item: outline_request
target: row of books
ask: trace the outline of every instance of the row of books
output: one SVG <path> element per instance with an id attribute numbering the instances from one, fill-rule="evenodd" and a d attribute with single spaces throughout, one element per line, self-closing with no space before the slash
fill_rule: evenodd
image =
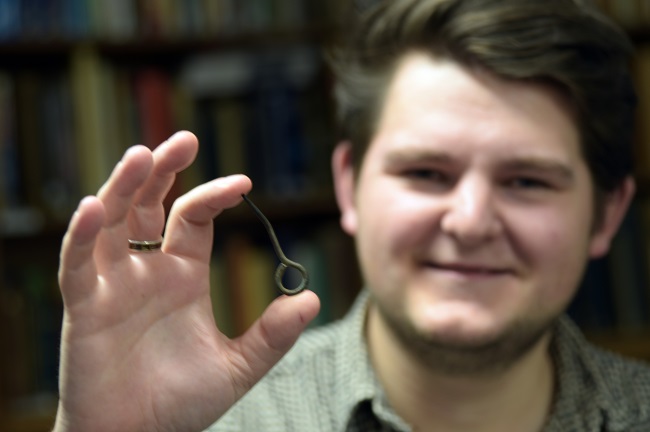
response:
<path id="1" fill-rule="evenodd" d="M 208 37 L 218 35 L 231 35 L 300 29 L 315 25 L 330 25 L 344 16 L 350 3 L 343 0 L 313 1 L 295 0 L 72 0 L 0 0 L 0 40 L 33 40 L 93 38 L 111 40 L 127 40 L 139 37 L 184 38 Z M 645 0 L 596 0 L 597 4 L 608 14 L 626 28 L 635 29 L 646 27 L 650 24 L 650 4 Z"/>
<path id="2" fill-rule="evenodd" d="M 638 95 L 638 101 L 636 125 L 636 141 L 635 146 L 636 154 L 635 160 L 637 177 L 641 180 L 647 181 L 650 177 L 650 45 L 643 44 L 637 47 L 633 63 L 635 81 L 635 85 Z"/>
<path id="3" fill-rule="evenodd" d="M 23 220 L 30 219 L 39 220 L 43 219 L 24 217 L 28 212 L 15 209 L 38 209 L 42 215 L 47 213 L 57 218 L 69 217 L 71 210 L 80 197 L 74 144 L 72 137 L 72 103 L 68 80 L 62 74 L 52 74 L 45 77 L 33 72 L 26 72 L 16 76 L 0 74 L 0 112 L 2 116 L 0 132 L 0 157 L 3 169 L 0 173 L 0 208 L 3 214 L 16 214 L 15 219 Z M 5 227 L 19 224 L 7 219 Z"/>
<path id="4" fill-rule="evenodd" d="M 254 182 L 256 191 L 276 196 L 308 196 L 331 188 L 328 159 L 334 135 L 330 111 L 329 91 L 324 84 L 324 72 L 318 51 L 302 46 L 261 52 L 246 51 L 224 54 L 205 54 L 189 60 L 177 71 L 151 66 L 119 66 L 108 61 L 93 50 L 81 47 L 72 51 L 69 69 L 64 67 L 46 74 L 33 70 L 0 73 L 0 149 L 4 169 L 0 173 L 0 208 L 40 208 L 48 221 L 66 221 L 82 196 L 96 192 L 128 146 L 141 143 L 154 148 L 177 130 L 186 129 L 194 132 L 199 138 L 200 152 L 196 163 L 181 175 L 173 193 L 177 194 L 212 178 L 235 173 L 247 173 Z"/>
<path id="5" fill-rule="evenodd" d="M 605 257 L 591 261 L 588 265 L 581 286 L 569 309 L 569 313 L 580 326 L 587 331 L 618 330 L 622 331 L 650 329 L 650 252 L 647 247 L 650 243 L 650 202 L 642 197 L 633 203 L 612 243 L 609 254 Z"/>
<path id="6" fill-rule="evenodd" d="M 637 177 L 646 183 L 650 178 L 650 122 L 647 118 L 650 114 L 650 47 L 648 43 L 648 35 L 650 35 L 650 1 L 646 0 L 594 0 L 604 13 L 609 16 L 631 34 L 636 44 L 634 56 L 632 63 L 635 84 L 639 97 L 636 126 L 635 160 Z"/>
<path id="7" fill-rule="evenodd" d="M 23 400 L 28 396 L 39 394 L 56 394 L 58 386 L 58 366 L 61 324 L 62 320 L 62 304 L 58 289 L 56 275 L 56 267 L 35 263 L 23 263 L 22 265 L 6 266 L 0 286 L 0 343 L 5 354 L 0 360 L 0 396 L 5 399 Z M 6 262 L 12 261 L 7 257 Z"/>
<path id="8" fill-rule="evenodd" d="M 138 37 L 200 37 L 301 29 L 311 25 L 325 25 L 340 14 L 343 1 L 309 2 L 302 0 L 83 0 L 0 0 L 0 40 L 34 40 L 91 38 L 113 40 L 123 40 Z"/>

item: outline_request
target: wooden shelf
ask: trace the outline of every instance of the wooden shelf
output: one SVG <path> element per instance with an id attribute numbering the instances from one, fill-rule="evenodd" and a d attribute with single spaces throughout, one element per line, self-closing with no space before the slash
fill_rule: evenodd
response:
<path id="1" fill-rule="evenodd" d="M 32 38 L 4 41 L 0 41 L 0 55 L 5 56 L 16 56 L 23 57 L 47 55 L 62 55 L 81 46 L 90 46 L 104 53 L 131 57 L 147 53 L 170 54 L 182 54 L 189 51 L 212 50 L 221 50 L 229 48 L 245 49 L 262 45 L 279 45 L 289 43 L 320 43 L 332 39 L 334 32 L 332 25 L 314 24 L 299 28 L 273 29 L 256 32 L 207 34 L 198 36 L 188 35 L 137 35 L 128 39 L 113 39 L 93 37 L 89 38 L 74 39 L 61 37 Z"/>

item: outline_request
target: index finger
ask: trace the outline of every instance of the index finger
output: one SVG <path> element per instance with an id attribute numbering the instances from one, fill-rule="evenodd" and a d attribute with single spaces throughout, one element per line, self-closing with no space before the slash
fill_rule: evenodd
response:
<path id="1" fill-rule="evenodd" d="M 225 209 L 233 207 L 242 201 L 241 195 L 247 193 L 252 187 L 250 179 L 243 175 L 235 175 L 217 179 L 199 186 L 178 199 L 172 207 L 166 231 L 163 249 L 166 253 L 207 261 L 212 253 L 213 227 L 213 219 Z"/>
<path id="2" fill-rule="evenodd" d="M 93 258 L 93 254 L 97 235 L 101 229 L 105 215 L 103 204 L 95 197 L 86 197 L 80 203 L 78 209 L 72 217 L 68 230 L 65 235 L 62 244 L 58 277 L 60 287 L 64 302 L 69 307 L 77 300 L 92 292 L 97 282 L 97 269 Z"/>

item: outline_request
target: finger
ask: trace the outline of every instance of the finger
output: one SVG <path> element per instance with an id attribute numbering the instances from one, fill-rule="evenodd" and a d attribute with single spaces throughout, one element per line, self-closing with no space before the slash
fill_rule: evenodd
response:
<path id="1" fill-rule="evenodd" d="M 298 295 L 292 296 L 281 296 L 272 302 L 261 317 L 257 320 L 245 334 L 235 340 L 235 349 L 241 356 L 240 367 L 234 371 L 235 381 L 241 388 L 242 393 L 246 391 L 264 376 L 290 349 L 307 326 L 318 314 L 320 307 L 319 298 L 311 291 L 304 291 Z"/>
<path id="2" fill-rule="evenodd" d="M 174 203 L 167 226 L 163 249 L 167 253 L 208 261 L 212 251 L 213 227 L 213 219 L 225 209 L 233 207 L 242 201 L 241 195 L 247 193 L 252 187 L 250 179 L 243 175 L 235 175 L 218 179 L 202 185 L 189 192 Z"/>
<path id="3" fill-rule="evenodd" d="M 129 148 L 113 171 L 109 179 L 99 191 L 98 198 L 103 202 L 106 214 L 103 230 L 99 233 L 98 244 L 100 253 L 98 259 L 108 262 L 112 262 L 128 255 L 127 241 L 128 237 L 127 216 L 130 210 L 135 194 L 147 179 L 153 166 L 153 158 L 150 150 L 146 146 L 139 145 Z"/>
<path id="4" fill-rule="evenodd" d="M 95 197 L 86 197 L 81 201 L 79 206 L 72 218 L 67 231 L 64 237 L 60 256 L 59 283 L 64 301 L 68 307 L 90 292 L 97 282 L 97 271 L 93 257 L 93 252 L 96 242 L 97 235 L 100 231 L 104 221 L 105 215 L 104 208 L 100 200 Z"/>
<path id="5" fill-rule="evenodd" d="M 132 209 L 128 217 L 129 223 L 130 238 L 143 239 L 155 239 L 159 237 L 164 227 L 165 216 L 163 204 L 164 199 L 170 190 L 176 178 L 176 174 L 189 166 L 195 158 L 198 150 L 198 141 L 195 135 L 186 131 L 182 131 L 175 134 L 155 149 L 153 153 L 153 168 L 151 174 L 137 193 L 134 199 Z"/>

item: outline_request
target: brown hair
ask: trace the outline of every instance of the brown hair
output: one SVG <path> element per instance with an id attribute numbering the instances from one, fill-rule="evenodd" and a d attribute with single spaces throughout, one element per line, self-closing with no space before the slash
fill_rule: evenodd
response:
<path id="1" fill-rule="evenodd" d="M 587 0 L 386 0 L 362 14 L 355 28 L 355 33 L 345 46 L 331 53 L 330 62 L 337 76 L 336 98 L 342 138 L 352 142 L 355 163 L 358 167 L 373 136 L 387 88 L 395 68 L 403 55 L 410 51 L 421 50 L 471 66 L 477 66 L 505 79 L 526 80 L 549 83 L 562 91 L 576 111 L 582 143 L 582 150 L 598 191 L 612 191 L 632 172 L 634 112 L 636 101 L 627 62 L 633 48 L 625 34 Z"/>

